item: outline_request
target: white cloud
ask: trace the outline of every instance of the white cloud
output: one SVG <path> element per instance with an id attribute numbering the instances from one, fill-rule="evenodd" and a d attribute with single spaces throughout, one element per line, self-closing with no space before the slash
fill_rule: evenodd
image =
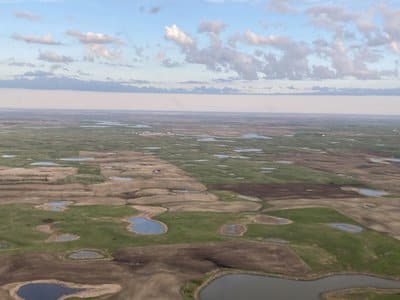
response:
<path id="1" fill-rule="evenodd" d="M 13 13 L 16 18 L 23 19 L 34 22 L 34 21 L 38 21 L 42 18 L 41 17 L 30 12 L 26 11 L 17 11 Z"/>
<path id="2" fill-rule="evenodd" d="M 44 61 L 52 63 L 66 63 L 66 64 L 70 63 L 74 61 L 72 57 L 60 55 L 54 52 L 50 51 L 45 51 L 47 52 L 40 52 L 38 59 Z"/>
<path id="3" fill-rule="evenodd" d="M 88 44 L 87 47 L 89 53 L 87 57 L 85 58 L 88 60 L 92 60 L 96 57 L 99 58 L 103 58 L 107 60 L 115 60 L 121 57 L 121 52 L 118 50 L 110 50 L 106 47 L 104 45 L 98 44 Z"/>
<path id="4" fill-rule="evenodd" d="M 225 23 L 220 21 L 205 21 L 201 22 L 198 28 L 198 32 L 205 32 L 210 33 L 219 34 L 227 27 Z"/>
<path id="5" fill-rule="evenodd" d="M 33 36 L 29 36 L 21 35 L 17 33 L 14 33 L 11 37 L 15 40 L 22 41 L 26 43 L 33 44 L 53 45 L 61 45 L 61 42 L 55 41 L 50 33 L 46 35 L 41 37 Z"/>
<path id="6" fill-rule="evenodd" d="M 87 32 L 82 32 L 74 30 L 69 30 L 65 33 L 68 35 L 78 38 L 79 41 L 84 44 L 122 44 L 121 40 L 115 37 L 105 34 L 101 33 Z"/>
<path id="7" fill-rule="evenodd" d="M 173 41 L 184 47 L 190 46 L 194 46 L 194 42 L 192 38 L 187 34 L 180 29 L 177 25 L 173 24 L 173 25 L 165 27 L 165 38 Z"/>

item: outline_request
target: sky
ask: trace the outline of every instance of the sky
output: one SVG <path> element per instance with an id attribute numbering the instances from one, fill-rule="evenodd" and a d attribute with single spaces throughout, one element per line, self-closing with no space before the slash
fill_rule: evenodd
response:
<path id="1" fill-rule="evenodd" d="M 400 0 L 324 0 L 141 0 L 0 0 L 0 89 L 70 90 L 121 93 L 263 95 L 343 95 L 400 96 Z"/>

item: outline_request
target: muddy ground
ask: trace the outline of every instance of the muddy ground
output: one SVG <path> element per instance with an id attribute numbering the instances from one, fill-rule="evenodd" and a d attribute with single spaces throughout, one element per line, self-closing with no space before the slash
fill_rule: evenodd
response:
<path id="1" fill-rule="evenodd" d="M 122 285 L 122 291 L 109 297 L 108 299 L 124 300 L 137 299 L 180 299 L 180 289 L 186 282 L 203 276 L 208 272 L 222 268 L 279 273 L 297 276 L 305 276 L 309 271 L 309 267 L 301 260 L 287 247 L 283 245 L 245 241 L 230 241 L 232 242 L 186 245 L 156 246 L 123 249 L 115 253 L 113 261 L 81 262 L 70 261 L 57 257 L 53 254 L 37 253 L 0 257 L 0 286 L 16 282 L 23 282 L 32 280 L 53 279 L 69 282 L 91 284 L 118 284 Z M 0 289 L 0 299 L 12 300 L 4 289 Z"/>

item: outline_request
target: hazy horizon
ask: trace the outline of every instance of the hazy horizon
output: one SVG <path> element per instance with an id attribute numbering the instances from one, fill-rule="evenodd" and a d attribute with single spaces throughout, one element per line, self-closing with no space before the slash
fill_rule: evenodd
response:
<path id="1" fill-rule="evenodd" d="M 397 96 L 341 96 L 319 95 L 226 95 L 170 94 L 132 93 L 106 93 L 79 91 L 22 90 L 4 89 L 0 91 L 1 98 L 0 103 L 0 109 L 16 109 L 20 108 L 31 109 L 69 109 L 92 110 L 123 110 L 205 112 L 249 112 L 272 113 L 304 113 L 378 115 L 400 115 L 400 103 Z"/>

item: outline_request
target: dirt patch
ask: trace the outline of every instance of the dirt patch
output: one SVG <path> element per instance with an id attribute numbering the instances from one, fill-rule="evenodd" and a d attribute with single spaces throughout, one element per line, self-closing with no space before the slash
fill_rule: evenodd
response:
<path id="1" fill-rule="evenodd" d="M 51 225 L 47 224 L 40 224 L 42 225 L 37 225 L 35 229 L 40 232 L 42 233 L 49 234 L 53 234 L 54 232 L 54 230 Z"/>
<path id="2" fill-rule="evenodd" d="M 210 185 L 210 189 L 232 191 L 247 196 L 268 199 L 278 198 L 291 199 L 304 197 L 311 198 L 324 198 L 328 197 L 333 198 L 340 198 L 353 197 L 359 194 L 353 191 L 342 190 L 340 186 L 333 185 L 298 183 L 282 184 L 263 184 L 241 183 L 235 184 L 214 184 Z"/>
<path id="3" fill-rule="evenodd" d="M 28 254 L 9 256 L 0 256 L 0 287 L 0 296 L 7 295 L 0 299 L 11 300 L 3 285 L 34 280 L 46 280 L 50 278 L 66 282 L 75 282 L 81 284 L 95 285 L 109 283 L 119 284 L 123 290 L 107 298 L 116 300 L 139 299 L 180 299 L 180 289 L 187 281 L 202 277 L 209 272 L 221 268 L 280 273 L 296 276 L 303 276 L 309 272 L 308 266 L 297 257 L 295 253 L 284 245 L 243 241 L 230 241 L 232 242 L 185 245 L 153 246 L 123 249 L 115 253 L 113 261 L 71 261 L 58 258 L 54 255 L 43 253 Z"/>
<path id="4" fill-rule="evenodd" d="M 52 183 L 65 178 L 76 174 L 76 169 L 68 167 L 51 167 L 29 168 L 16 168 L 0 167 L 0 184 L 10 184 L 33 183 Z"/>
<path id="5" fill-rule="evenodd" d="M 163 207 L 153 206 L 135 205 L 131 206 L 140 213 L 136 216 L 146 217 L 144 218 L 152 218 L 161 214 L 167 211 L 167 209 Z"/>

